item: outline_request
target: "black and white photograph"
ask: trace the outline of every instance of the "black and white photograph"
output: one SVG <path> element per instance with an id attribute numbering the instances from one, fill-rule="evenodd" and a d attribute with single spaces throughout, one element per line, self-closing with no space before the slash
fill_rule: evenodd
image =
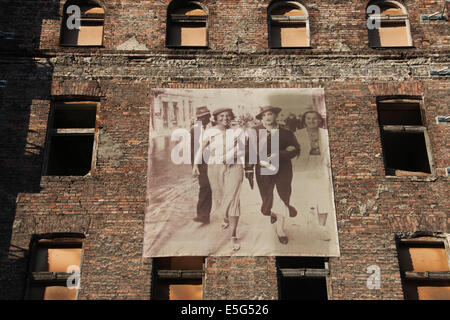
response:
<path id="1" fill-rule="evenodd" d="M 187 256 L 313 256 L 322 257 L 339 256 L 339 251 L 328 139 L 326 108 L 323 89 L 259 89 L 244 88 L 240 89 L 153 89 L 151 110 L 144 243 L 144 257 Z M 229 132 L 238 132 L 234 140 L 228 139 Z"/>

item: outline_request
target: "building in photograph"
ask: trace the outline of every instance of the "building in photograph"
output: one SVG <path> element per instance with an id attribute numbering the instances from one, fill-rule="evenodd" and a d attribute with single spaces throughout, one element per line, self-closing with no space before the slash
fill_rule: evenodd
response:
<path id="1" fill-rule="evenodd" d="M 450 58 L 449 0 L 421 0 L 281 1 L 275 0 L 222 1 L 134 0 L 66 0 L 16 1 L 0 0 L 0 149 L 0 299 L 320 299 L 327 300 L 370 299 L 450 299 L 449 132 Z M 193 165 L 175 166 L 171 160 L 173 129 L 190 131 L 195 121 L 205 116 L 205 107 L 212 113 L 205 127 L 227 128 L 252 124 L 283 133 L 280 154 L 287 154 L 285 180 L 262 182 L 257 163 L 251 168 L 255 183 L 251 186 L 245 169 L 233 166 L 233 180 L 214 181 L 206 170 L 192 177 Z M 226 211 L 227 222 L 217 210 L 210 210 L 210 223 L 195 221 L 199 190 L 210 182 L 213 208 L 218 202 L 218 189 L 235 193 L 234 212 Z M 317 159 L 324 154 L 327 188 L 314 189 L 313 177 L 299 178 L 295 157 Z M 180 239 L 159 255 L 150 237 L 144 237 L 150 229 L 158 239 Z M 214 240 L 223 251 L 185 251 L 176 243 L 207 248 Z M 304 203 L 316 195 L 332 199 L 329 208 Z M 272 194 L 273 205 L 262 214 L 258 209 Z M 291 92 L 304 93 L 297 105 L 287 98 Z M 272 111 L 277 123 L 271 128 L 263 114 Z M 220 89 L 233 89 L 229 95 L 210 95 Z M 249 244 L 273 243 L 250 251 Z M 287 92 L 271 99 L 271 92 Z M 249 101 L 265 100 L 249 108 Z M 291 193 L 289 171 L 294 175 Z M 229 172 L 226 163 L 218 169 Z"/>

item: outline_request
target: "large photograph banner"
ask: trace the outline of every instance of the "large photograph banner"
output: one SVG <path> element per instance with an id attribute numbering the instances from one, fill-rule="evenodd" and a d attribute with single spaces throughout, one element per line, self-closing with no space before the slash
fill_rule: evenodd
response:
<path id="1" fill-rule="evenodd" d="M 332 182 L 325 101 L 323 89 L 153 89 L 150 119 L 147 185 L 147 199 L 144 232 L 144 257 L 189 256 L 304 256 L 332 257 L 339 256 L 339 250 Z"/>

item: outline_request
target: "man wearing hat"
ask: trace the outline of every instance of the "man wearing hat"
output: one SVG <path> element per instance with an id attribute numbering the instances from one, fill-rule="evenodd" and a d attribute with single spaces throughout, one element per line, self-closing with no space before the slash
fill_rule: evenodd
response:
<path id="1" fill-rule="evenodd" d="M 293 173 L 291 159 L 300 154 L 300 147 L 294 135 L 290 130 L 280 127 L 277 122 L 277 117 L 281 110 L 280 108 L 271 106 L 261 107 L 255 117 L 262 123 L 252 128 L 256 130 L 257 144 L 257 165 L 246 165 L 246 176 L 249 180 L 253 178 L 253 167 L 255 167 L 256 180 L 262 200 L 261 211 L 263 215 L 271 217 L 271 223 L 277 222 L 277 234 L 279 241 L 283 244 L 288 244 L 288 238 L 284 230 L 285 217 L 295 217 L 297 213 L 296 209 L 290 205 L 291 185 L 293 177 Z M 269 168 L 268 164 L 261 161 L 259 152 L 260 138 L 259 134 L 260 130 L 266 130 L 267 138 L 264 143 L 267 147 L 267 156 L 271 156 L 271 143 L 273 130 L 278 130 L 279 142 L 279 148 L 278 153 L 279 157 L 278 170 L 273 170 L 274 174 L 268 174 L 260 169 L 263 167 Z M 274 197 L 274 191 L 275 185 L 280 199 L 283 203 L 285 208 L 282 212 L 272 212 Z"/>
<path id="2" fill-rule="evenodd" d="M 202 162 L 202 163 L 198 165 L 198 172 L 199 192 L 197 206 L 197 216 L 193 218 L 194 221 L 206 224 L 210 223 L 210 214 L 212 203 L 212 194 L 211 189 L 208 178 L 207 171 L 207 163 Z M 211 116 L 209 109 L 205 106 L 201 106 L 196 109 L 196 114 L 197 122 L 201 122 L 201 128 L 195 124 L 191 130 L 191 164 L 194 164 L 195 151 L 196 146 L 198 149 L 202 145 L 200 139 L 196 145 L 195 141 L 196 135 L 194 134 L 195 130 L 205 130 L 206 126 L 209 124 Z M 202 135 L 198 135 L 199 140 Z"/>

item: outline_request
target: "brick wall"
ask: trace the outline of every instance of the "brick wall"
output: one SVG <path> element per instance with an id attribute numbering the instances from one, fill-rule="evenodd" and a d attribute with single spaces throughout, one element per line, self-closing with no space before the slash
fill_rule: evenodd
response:
<path id="1" fill-rule="evenodd" d="M 59 48 L 58 43 L 63 1 L 23 1 L 19 3 L 0 0 L 0 5 L 6 9 L 0 19 L 0 30 L 16 31 L 15 41 L 0 40 L 0 79 L 8 80 L 7 88 L 0 89 L 2 116 L 0 120 L 2 153 L 0 239 L 0 285 L 2 298 L 22 299 L 29 244 L 32 235 L 53 232 L 79 232 L 85 234 L 80 299 L 149 299 L 151 283 L 151 261 L 142 258 L 149 119 L 152 88 L 265 88 L 325 88 L 334 189 L 341 257 L 330 259 L 331 298 L 336 299 L 403 299 L 394 235 L 401 232 L 448 232 L 448 178 L 445 174 L 450 151 L 446 142 L 449 137 L 448 126 L 436 124 L 435 116 L 448 114 L 449 77 L 430 77 L 428 72 L 448 65 L 448 22 L 421 23 L 420 16 L 441 10 L 442 1 L 402 1 L 408 10 L 414 47 L 406 49 L 374 50 L 369 48 L 364 14 L 367 1 L 310 1 L 303 3 L 309 11 L 311 31 L 311 49 L 295 50 L 273 50 L 267 48 L 267 7 L 271 1 L 202 1 L 209 9 L 209 50 L 170 50 L 165 47 L 165 24 L 168 1 L 102 1 L 106 11 L 104 48 Z M 48 120 L 52 96 L 80 96 L 100 97 L 99 136 L 96 168 L 87 177 L 55 177 L 41 176 Z M 422 96 L 435 173 L 433 179 L 417 179 L 385 176 L 376 105 L 376 96 L 401 94 Z M 274 299 L 278 297 L 275 261 L 274 257 L 208 257 L 204 293 L 206 299 Z M 366 267 L 376 264 L 381 268 L 381 290 L 368 290 Z M 115 49 L 132 37 L 149 49 L 140 52 Z"/>

